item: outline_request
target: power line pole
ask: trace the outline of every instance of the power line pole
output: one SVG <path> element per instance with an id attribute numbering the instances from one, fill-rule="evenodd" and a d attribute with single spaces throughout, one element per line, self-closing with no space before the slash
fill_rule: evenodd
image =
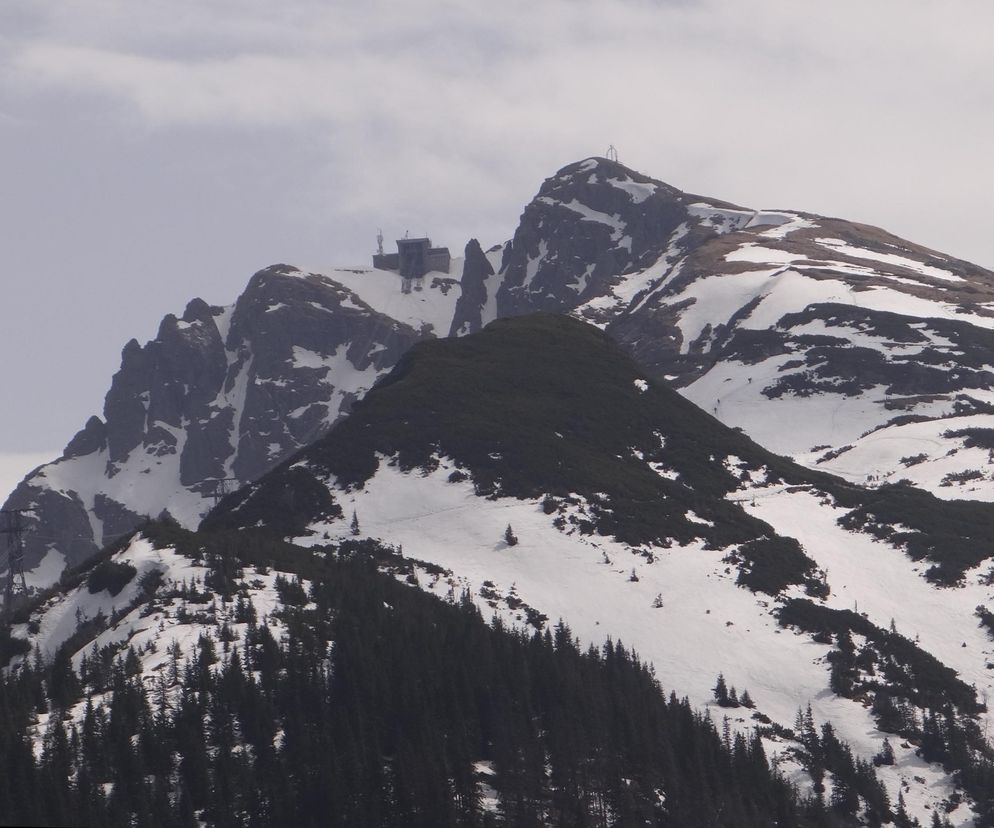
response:
<path id="1" fill-rule="evenodd" d="M 32 510 L 26 509 L 0 510 L 3 520 L 3 525 L 0 529 L 0 534 L 7 534 L 8 544 L 8 573 L 5 588 L 3 611 L 3 619 L 4 627 L 9 628 L 14 606 L 14 594 L 19 582 L 20 591 L 23 596 L 27 595 L 27 588 L 23 565 L 23 547 L 22 536 L 24 529 L 22 515 Z"/>
<path id="2" fill-rule="evenodd" d="M 206 481 L 211 484 L 210 494 L 213 499 L 215 509 L 224 497 L 236 491 L 240 486 L 238 478 L 219 478 Z"/>

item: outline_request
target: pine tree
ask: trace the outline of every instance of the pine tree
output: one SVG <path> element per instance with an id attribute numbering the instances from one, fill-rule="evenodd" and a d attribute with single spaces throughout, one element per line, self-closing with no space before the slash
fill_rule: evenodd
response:
<path id="1" fill-rule="evenodd" d="M 841 814 L 854 817 L 859 808 L 859 797 L 857 792 L 846 778 L 840 774 L 836 774 L 833 780 L 833 788 L 831 798 L 831 808 Z"/>
<path id="2" fill-rule="evenodd" d="M 719 674 L 715 687 L 713 689 L 713 694 L 718 705 L 724 707 L 729 706 L 729 697 L 727 685 L 725 680 L 723 674 Z"/>
<path id="3" fill-rule="evenodd" d="M 353 536 L 358 536 L 360 533 L 360 526 L 357 515 L 356 511 L 354 509 L 350 525 L 350 531 Z"/>
<path id="4" fill-rule="evenodd" d="M 504 535 L 504 539 L 507 546 L 514 546 L 518 544 L 519 540 L 514 533 L 510 524 L 508 524 L 505 530 Z"/>
<path id="5" fill-rule="evenodd" d="M 903 791 L 899 791 L 899 795 L 896 809 L 894 815 L 894 824 L 895 828 L 913 828 L 917 820 L 913 823 L 907 812 L 904 798 Z"/>
<path id="6" fill-rule="evenodd" d="M 80 683 L 71 663 L 71 655 L 67 647 L 61 647 L 57 652 L 50 671 L 48 684 L 49 698 L 56 707 L 64 709 L 79 700 L 81 693 Z"/>
<path id="7" fill-rule="evenodd" d="M 851 697 L 855 682 L 859 675 L 856 663 L 856 650 L 849 629 L 842 629 L 836 636 L 837 649 L 829 654 L 828 659 L 831 665 L 830 680 L 830 687 L 837 695 Z"/>
<path id="8" fill-rule="evenodd" d="M 143 671 L 142 663 L 137 654 L 133 646 L 130 646 L 126 652 L 124 662 L 125 676 L 132 677 L 140 675 Z"/>
<path id="9" fill-rule="evenodd" d="M 878 766 L 883 765 L 893 765 L 895 762 L 895 756 L 892 745 L 885 736 L 881 751 L 874 757 L 874 764 Z"/>

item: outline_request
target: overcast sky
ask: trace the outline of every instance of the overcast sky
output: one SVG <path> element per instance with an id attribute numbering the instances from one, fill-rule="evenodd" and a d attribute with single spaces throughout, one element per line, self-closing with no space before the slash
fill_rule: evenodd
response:
<path id="1" fill-rule="evenodd" d="M 91 413 L 98 413 L 125 341 L 153 338 L 160 318 L 198 295 L 213 303 L 231 303 L 253 272 L 278 260 L 308 266 L 367 262 L 378 226 L 391 238 L 409 230 L 458 249 L 473 235 L 487 246 L 511 236 L 521 210 L 545 178 L 569 162 L 617 147 L 623 162 L 680 188 L 756 207 L 791 207 L 878 224 L 916 241 L 994 268 L 992 214 L 994 125 L 994 5 L 988 1 L 850 0 L 814 4 L 785 0 L 504 0 L 500 2 L 389 0 L 0 0 L 0 247 L 3 287 L 0 328 L 5 380 L 0 422 L 0 452 L 58 452 Z M 26 471 L 24 457 L 0 465 L 0 475 Z"/>

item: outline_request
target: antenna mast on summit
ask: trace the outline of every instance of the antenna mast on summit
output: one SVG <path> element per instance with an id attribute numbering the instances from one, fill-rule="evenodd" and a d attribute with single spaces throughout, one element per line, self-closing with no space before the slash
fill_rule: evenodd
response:
<path id="1" fill-rule="evenodd" d="M 19 587 L 22 595 L 27 595 L 27 587 L 23 567 L 23 551 L 22 534 L 24 530 L 22 518 L 23 514 L 32 510 L 22 509 L 0 510 L 3 519 L 3 525 L 0 529 L 0 534 L 8 535 L 8 569 L 7 582 L 5 587 L 3 613 L 3 625 L 9 629 L 12 614 L 15 589 Z"/>
<path id="2" fill-rule="evenodd" d="M 611 161 L 618 162 L 618 153 L 616 149 L 612 143 L 608 148 L 606 152 L 606 158 Z"/>
<path id="3" fill-rule="evenodd" d="M 378 231 L 376 238 L 377 244 L 377 254 L 381 256 L 384 255 L 384 250 L 383 246 L 384 238 L 383 233 L 381 227 Z"/>

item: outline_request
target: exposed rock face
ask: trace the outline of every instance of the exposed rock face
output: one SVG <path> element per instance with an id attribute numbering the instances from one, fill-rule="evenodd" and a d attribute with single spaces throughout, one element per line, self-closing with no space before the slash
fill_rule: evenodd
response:
<path id="1" fill-rule="evenodd" d="M 121 369 L 115 376 L 105 402 L 108 442 L 108 475 L 113 477 L 137 448 L 157 457 L 177 454 L 182 428 L 213 400 L 228 370 L 225 348 L 214 317 L 223 313 L 221 308 L 210 309 L 202 300 L 193 300 L 180 320 L 170 313 L 163 319 L 156 338 L 142 348 L 134 339 L 123 349 Z"/>
<path id="2" fill-rule="evenodd" d="M 488 303 L 492 292 L 497 291 L 493 285 L 488 291 L 487 281 L 495 275 L 495 270 L 476 239 L 471 239 L 466 245 L 460 296 L 457 302 L 453 319 L 449 331 L 449 336 L 457 336 L 471 331 L 475 332 L 483 327 Z"/>
<path id="3" fill-rule="evenodd" d="M 66 448 L 62 458 L 38 470 L 13 492 L 7 506 L 34 509 L 27 521 L 25 565 L 30 569 L 54 549 L 70 564 L 81 561 L 108 542 L 165 511 L 187 526 L 195 526 L 212 504 L 218 480 L 233 479 L 228 488 L 258 477 L 282 458 L 319 437 L 423 332 L 378 312 L 342 284 L 280 264 L 257 273 L 233 307 L 212 307 L 196 298 L 181 317 L 166 315 L 155 338 L 142 347 L 134 339 L 124 347 L 121 366 L 106 397 L 103 419 L 92 417 Z"/>
<path id="4" fill-rule="evenodd" d="M 254 479 L 289 451 L 311 442 L 352 405 L 358 394 L 369 388 L 380 372 L 392 366 L 404 351 L 421 336 L 418 330 L 374 311 L 353 292 L 320 276 L 302 274 L 286 279 L 286 269 L 269 269 L 255 275 L 234 309 L 226 347 L 235 356 L 220 393 L 230 396 L 239 393 L 239 378 L 244 375 L 242 404 L 232 407 L 251 428 L 240 428 L 230 470 L 240 480 Z"/>
<path id="5" fill-rule="evenodd" d="M 537 197 L 526 208 L 502 263 L 503 280 L 498 299 L 498 315 L 504 317 L 539 311 L 557 311 L 602 294 L 611 281 L 637 263 L 654 261 L 660 255 L 672 233 L 687 219 L 686 196 L 677 190 L 605 159 L 589 159 L 566 167 L 543 184 Z"/>
<path id="6" fill-rule="evenodd" d="M 107 432 L 105 424 L 98 416 L 92 416 L 81 431 L 72 439 L 65 449 L 63 457 L 69 458 L 91 454 L 105 449 L 107 444 Z"/>

